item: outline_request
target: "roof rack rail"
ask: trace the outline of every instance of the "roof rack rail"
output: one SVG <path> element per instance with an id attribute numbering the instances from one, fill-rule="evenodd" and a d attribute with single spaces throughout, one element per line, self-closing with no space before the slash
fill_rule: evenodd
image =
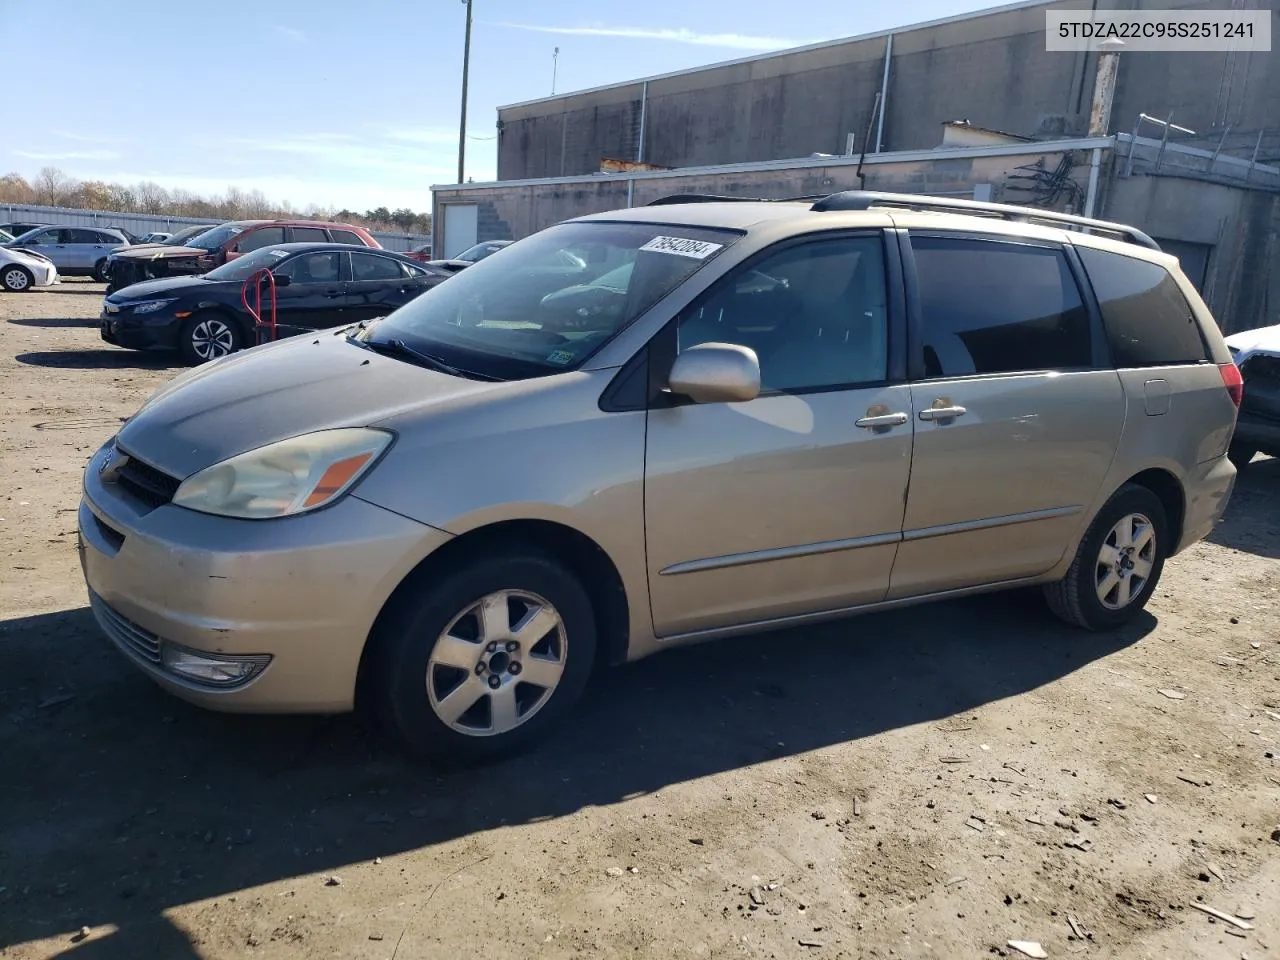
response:
<path id="1" fill-rule="evenodd" d="M 774 198 L 731 196 L 724 196 L 708 194 L 690 194 L 676 194 L 663 197 L 648 202 L 645 206 L 652 206 L 694 203 L 727 202 L 752 202 L 775 203 L 810 201 L 820 200 L 828 195 L 818 194 L 793 197 Z"/>
<path id="2" fill-rule="evenodd" d="M 1155 240 L 1139 229 L 1127 225 L 1036 208 L 1005 204 L 897 193 L 866 191 L 845 191 L 830 195 L 815 203 L 811 209 L 815 212 L 868 210 L 873 207 L 894 207 L 916 210 L 931 210 L 994 217 L 1017 222 L 1038 222 L 1117 235 L 1127 241 L 1157 251 L 1161 249 Z"/>
<path id="3" fill-rule="evenodd" d="M 722 196 L 707 194 L 694 194 L 676 194 L 658 198 L 649 202 L 645 206 L 653 206 L 692 203 L 719 202 L 762 202 L 764 198 L 730 196 Z"/>

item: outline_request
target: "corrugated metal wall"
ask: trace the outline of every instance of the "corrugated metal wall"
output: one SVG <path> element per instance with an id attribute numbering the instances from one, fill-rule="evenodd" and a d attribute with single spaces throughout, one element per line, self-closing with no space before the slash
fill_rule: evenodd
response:
<path id="1" fill-rule="evenodd" d="M 176 217 L 19 204 L 0 203 L 0 222 L 17 221 L 30 221 L 45 224 L 114 227 L 122 227 L 138 235 L 159 231 L 174 232 L 189 225 L 218 222 L 216 218 Z M 426 235 L 370 231 L 384 248 L 395 251 L 408 251 L 430 241 L 431 237 Z"/>

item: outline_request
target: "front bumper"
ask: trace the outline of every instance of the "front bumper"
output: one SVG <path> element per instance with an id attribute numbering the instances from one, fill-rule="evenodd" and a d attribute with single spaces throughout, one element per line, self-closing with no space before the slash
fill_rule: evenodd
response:
<path id="1" fill-rule="evenodd" d="M 1256 448 L 1272 456 L 1280 455 L 1280 422 L 1268 417 L 1252 414 L 1242 410 L 1238 417 L 1233 442 Z"/>
<path id="2" fill-rule="evenodd" d="M 100 336 L 103 341 L 118 346 L 141 350 L 176 350 L 177 332 L 180 322 L 173 314 L 172 305 L 160 311 L 140 317 L 132 315 L 127 309 L 112 313 L 105 306 L 99 317 Z"/>
<path id="3" fill-rule="evenodd" d="M 125 655 L 168 691 L 192 703 L 224 711 L 321 713 L 342 712 L 353 708 L 357 670 L 372 624 L 397 585 L 424 557 L 450 539 L 449 535 L 348 495 L 330 509 L 269 522 L 214 517 L 167 504 L 154 507 L 111 480 L 115 467 L 100 475 L 110 444 L 97 452 L 87 466 L 78 518 L 81 562 L 94 613 L 104 632 Z M 210 688 L 173 674 L 160 665 L 159 649 L 166 641 L 196 651 L 225 655 L 270 655 L 268 667 L 246 683 L 233 689 Z"/>

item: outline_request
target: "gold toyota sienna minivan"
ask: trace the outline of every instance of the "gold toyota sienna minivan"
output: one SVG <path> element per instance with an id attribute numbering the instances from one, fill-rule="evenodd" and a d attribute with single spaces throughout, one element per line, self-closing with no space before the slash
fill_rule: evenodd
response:
<path id="1" fill-rule="evenodd" d="M 852 191 L 813 203 L 682 197 L 565 222 L 510 245 L 380 320 L 256 347 L 184 373 L 156 392 L 87 465 L 79 517 L 82 564 L 95 617 L 116 648 L 172 693 L 215 710 L 330 713 L 365 707 L 410 751 L 439 760 L 482 761 L 539 737 L 578 700 L 597 663 L 630 661 L 679 644 L 989 590 L 1040 584 L 1056 614 L 1085 629 L 1110 630 L 1135 616 L 1153 594 L 1165 560 L 1206 535 L 1222 514 L 1235 480 L 1228 453 L 1242 382 L 1213 317 L 1174 259 L 1134 228 L 1024 208 Z"/>

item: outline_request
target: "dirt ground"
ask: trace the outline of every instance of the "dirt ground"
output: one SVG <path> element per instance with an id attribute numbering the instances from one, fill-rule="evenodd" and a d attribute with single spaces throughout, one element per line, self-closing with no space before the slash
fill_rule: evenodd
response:
<path id="1" fill-rule="evenodd" d="M 608 674 L 564 733 L 536 752 L 492 768 L 447 775 L 412 765 L 372 743 L 352 718 L 239 718 L 202 712 L 163 695 L 99 637 L 90 616 L 76 556 L 75 511 L 84 460 L 175 366 L 102 344 L 94 327 L 103 287 L 71 280 L 52 292 L 0 297 L 0 878 L 0 957 L 9 958 L 522 958 L 969 958 L 1015 954 L 1008 940 L 1038 941 L 1050 957 L 1280 958 L 1280 659 L 1280 460 L 1254 463 L 1213 537 L 1170 562 L 1148 616 L 1120 634 L 1084 635 L 1057 624 L 1031 593 L 989 597 L 673 652 Z M 1211 919 L 1194 902 L 1249 918 L 1247 931 Z"/>

